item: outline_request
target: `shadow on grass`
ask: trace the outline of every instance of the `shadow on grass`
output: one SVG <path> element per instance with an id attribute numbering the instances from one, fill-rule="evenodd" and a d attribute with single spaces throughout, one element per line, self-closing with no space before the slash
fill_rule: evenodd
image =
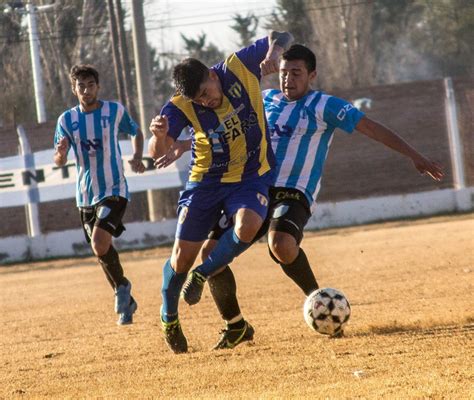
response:
<path id="1" fill-rule="evenodd" d="M 446 336 L 455 333 L 470 333 L 470 334 L 474 333 L 474 317 L 468 317 L 458 324 L 452 324 L 452 323 L 444 325 L 436 324 L 425 324 L 421 326 L 413 324 L 411 325 L 403 325 L 395 321 L 389 324 L 369 326 L 367 330 L 356 332 L 352 332 L 347 336 L 359 337 L 375 335 L 383 336 L 400 335 L 432 336 Z"/>

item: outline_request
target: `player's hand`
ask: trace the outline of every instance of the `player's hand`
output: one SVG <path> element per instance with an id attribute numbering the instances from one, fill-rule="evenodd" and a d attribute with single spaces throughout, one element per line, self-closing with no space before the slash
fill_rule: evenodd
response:
<path id="1" fill-rule="evenodd" d="M 151 123 L 149 128 L 152 134 L 159 139 L 163 139 L 167 134 L 169 127 L 168 123 L 168 119 L 166 115 L 158 115 L 152 119 Z"/>
<path id="2" fill-rule="evenodd" d="M 440 181 L 444 177 L 444 173 L 441 165 L 426 158 L 422 156 L 418 156 L 412 160 L 414 164 L 416 169 L 423 175 L 429 175 L 432 179 L 436 181 Z"/>
<path id="3" fill-rule="evenodd" d="M 57 152 L 62 158 L 66 156 L 69 144 L 68 140 L 66 137 L 62 137 L 59 141 L 56 147 L 56 150 Z"/>
<path id="4" fill-rule="evenodd" d="M 176 141 L 166 154 L 155 160 L 154 164 L 157 169 L 165 168 L 181 157 L 186 150 L 184 145 L 181 141 Z"/>
<path id="5" fill-rule="evenodd" d="M 143 163 L 141 158 L 135 157 L 128 161 L 130 165 L 133 172 L 141 174 L 142 173 L 145 171 L 145 166 Z"/>
<path id="6" fill-rule="evenodd" d="M 267 57 L 260 63 L 261 73 L 262 77 L 279 71 L 279 59 L 278 55 L 274 54 L 276 55 L 267 55 Z"/>

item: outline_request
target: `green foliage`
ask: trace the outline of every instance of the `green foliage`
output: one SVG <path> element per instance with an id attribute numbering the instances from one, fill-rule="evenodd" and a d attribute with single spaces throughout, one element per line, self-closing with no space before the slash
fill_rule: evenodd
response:
<path id="1" fill-rule="evenodd" d="M 246 47 L 250 45 L 254 41 L 259 21 L 257 17 L 253 13 L 249 13 L 246 17 L 240 14 L 233 15 L 234 23 L 231 27 L 234 31 L 238 33 L 240 39 L 237 43 L 238 47 Z"/>
<path id="2" fill-rule="evenodd" d="M 378 0 L 374 3 L 373 26 L 373 36 L 379 73 L 386 76 L 389 80 L 428 79 L 472 73 L 473 58 L 474 4 L 473 0 L 400 0 L 395 2 L 390 0 Z M 384 42 L 384 46 L 379 45 Z"/>
<path id="3" fill-rule="evenodd" d="M 185 35 L 181 34 L 181 36 L 185 43 L 185 47 L 189 57 L 195 58 L 199 60 L 205 64 L 209 66 L 214 64 L 224 59 L 225 56 L 223 52 L 218 49 L 213 43 L 206 44 L 206 35 L 207 34 L 203 33 L 195 39 L 186 37 Z"/>
<path id="4" fill-rule="evenodd" d="M 48 119 L 54 119 L 66 108 L 74 104 L 76 100 L 71 92 L 68 77 L 69 68 L 76 63 L 90 63 L 95 65 L 101 74 L 101 88 L 103 97 L 115 98 L 114 75 L 110 73 L 110 43 L 107 26 L 108 20 L 105 2 L 55 0 L 55 9 L 45 12 L 38 12 L 36 15 L 46 108 Z M 0 118 L 6 123 L 11 123 L 13 114 L 11 110 L 14 105 L 17 109 L 16 118 L 19 123 L 36 121 L 35 103 L 29 46 L 28 33 L 21 23 L 25 11 L 20 9 L 6 15 L 0 12 L 0 30 L 3 40 L 0 49 L 0 80 L 3 91 L 3 98 L 0 102 Z M 49 3 L 43 0 L 35 2 L 36 6 Z"/>
<path id="5" fill-rule="evenodd" d="M 308 9 L 314 6 L 315 1 L 301 0 L 278 0 L 276 10 L 272 12 L 267 22 L 264 26 L 265 28 L 270 30 L 285 31 L 291 32 L 294 37 L 296 42 L 305 44 L 309 43 L 313 34 L 312 25 L 308 15 Z"/>
<path id="6" fill-rule="evenodd" d="M 150 48 L 150 58 L 152 61 L 151 70 L 154 83 L 154 96 L 160 108 L 172 95 L 174 91 L 174 88 L 172 84 L 172 72 L 174 64 L 177 62 L 176 57 L 166 54 L 158 54 L 155 49 Z"/>

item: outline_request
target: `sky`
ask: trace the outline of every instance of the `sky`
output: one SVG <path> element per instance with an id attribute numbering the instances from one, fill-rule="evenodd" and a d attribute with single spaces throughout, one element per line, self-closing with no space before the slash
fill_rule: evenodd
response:
<path id="1" fill-rule="evenodd" d="M 275 7 L 277 0 L 214 0 L 197 0 L 193 1 L 187 0 L 146 0 L 144 4 L 144 11 L 148 43 L 157 49 L 159 53 L 163 52 L 184 53 L 184 42 L 180 36 L 180 32 L 189 38 L 196 37 L 204 32 L 207 39 L 206 43 L 213 43 L 220 49 L 227 53 L 235 51 L 237 46 L 238 36 L 236 32 L 229 27 L 233 24 L 232 17 L 238 13 L 245 16 L 252 12 L 257 16 L 261 16 L 260 21 L 262 26 L 264 18 L 270 14 Z M 257 37 L 265 36 L 268 32 L 259 26 Z"/>

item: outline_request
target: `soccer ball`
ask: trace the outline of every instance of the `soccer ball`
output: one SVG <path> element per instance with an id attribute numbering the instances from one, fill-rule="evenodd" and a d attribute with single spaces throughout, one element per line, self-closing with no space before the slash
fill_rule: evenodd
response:
<path id="1" fill-rule="evenodd" d="M 337 336 L 341 334 L 350 317 L 351 311 L 350 305 L 347 299 L 341 291 L 331 288 L 322 288 L 313 292 L 306 298 L 303 309 L 305 321 L 310 328 L 322 334 Z"/>

